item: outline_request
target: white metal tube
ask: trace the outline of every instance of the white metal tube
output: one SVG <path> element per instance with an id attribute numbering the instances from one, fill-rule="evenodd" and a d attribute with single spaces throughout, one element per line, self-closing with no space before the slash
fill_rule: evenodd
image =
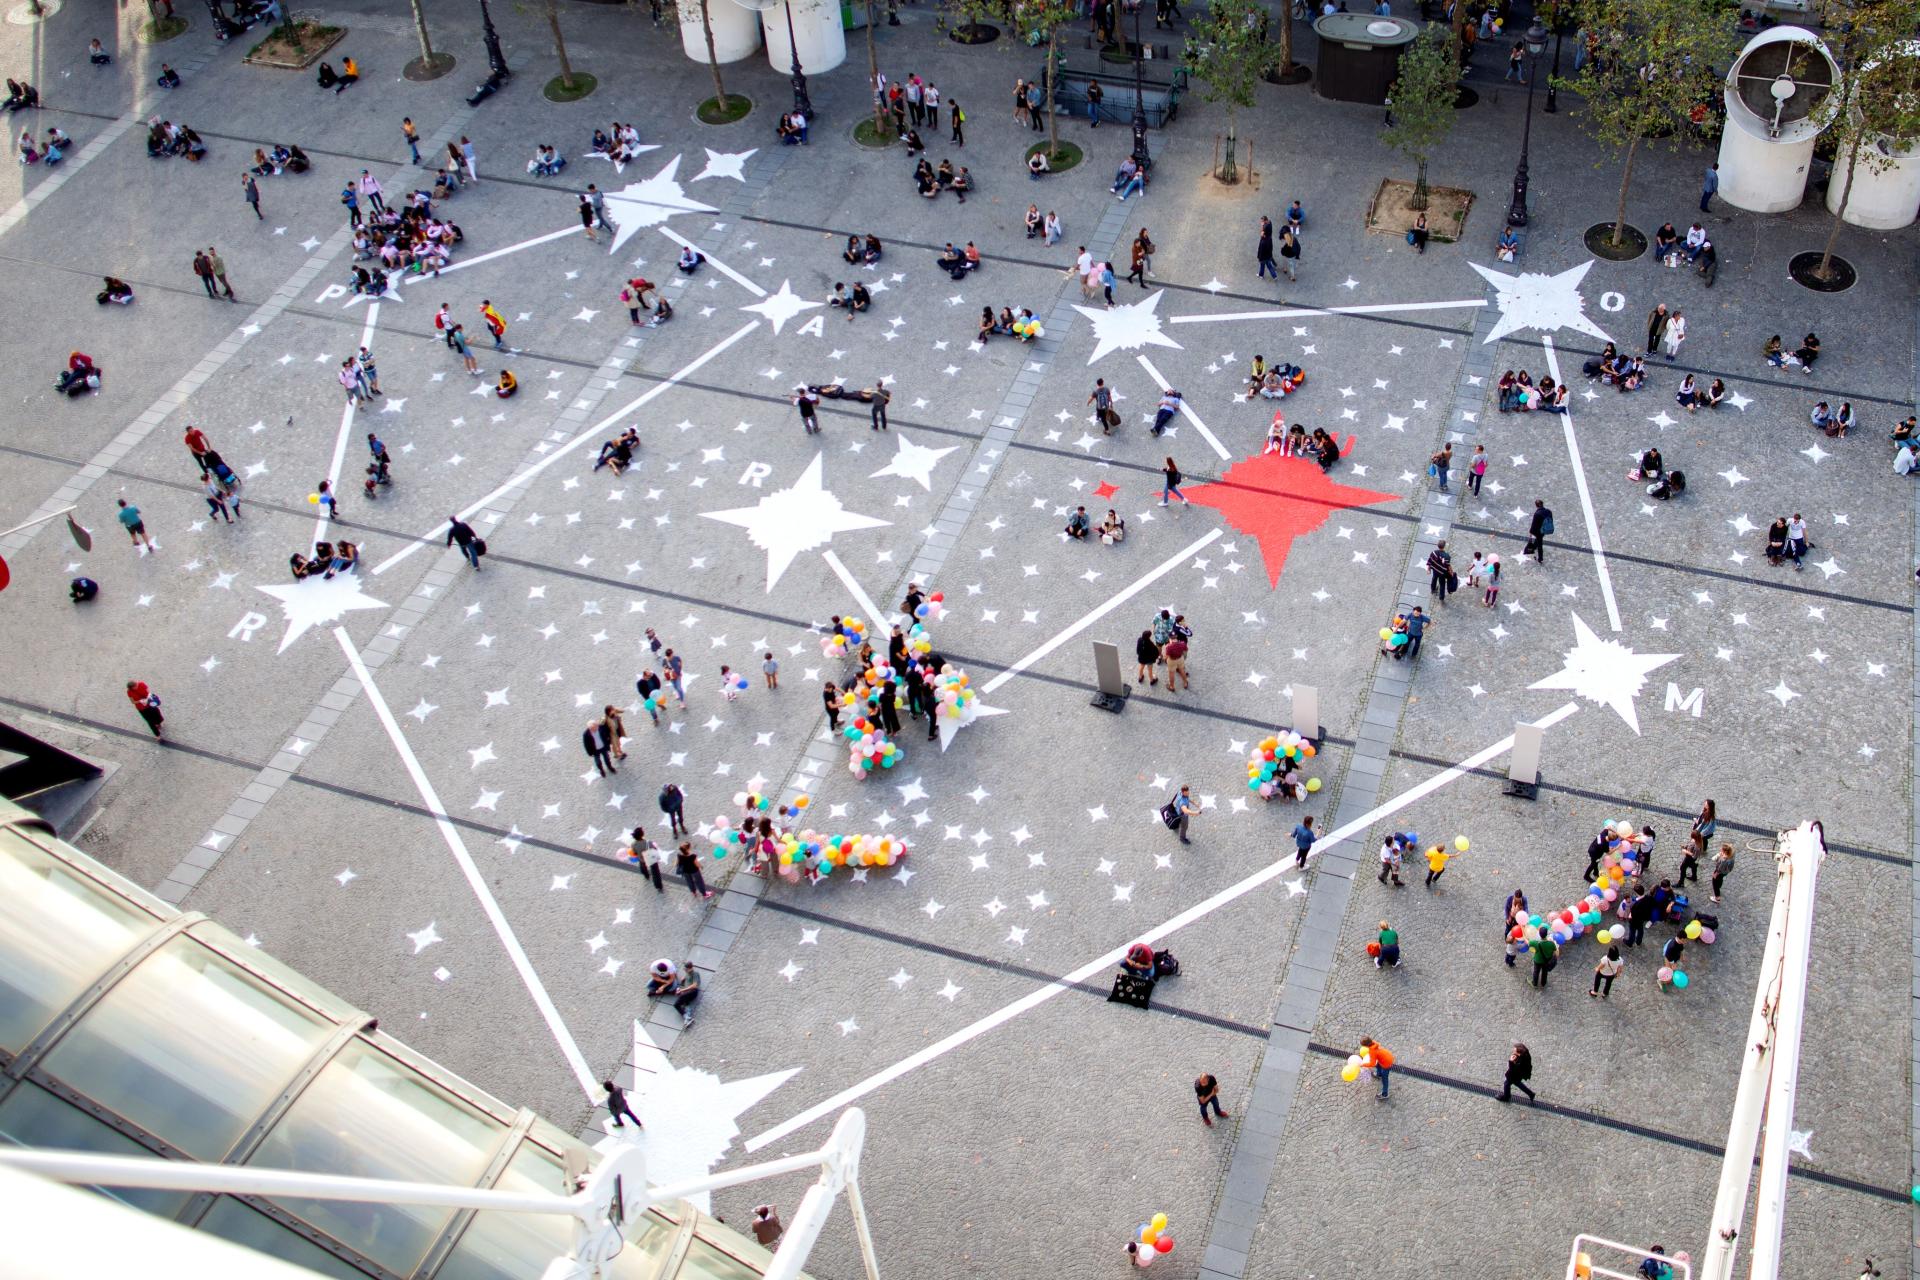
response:
<path id="1" fill-rule="evenodd" d="M 1795 883 L 1784 860 L 1776 863 L 1776 890 L 1763 950 L 1741 1070 L 1735 1096 L 1710 1230 L 1699 1271 L 1702 1280 L 1731 1280 L 1738 1249 L 1738 1232 L 1745 1219 L 1769 1077 L 1776 1057 L 1774 1011 L 1777 1006 L 1786 937 L 1788 906 Z"/>
<path id="2" fill-rule="evenodd" d="M 649 1188 L 649 1198 L 658 1201 L 684 1200 L 698 1194 L 726 1188 L 788 1173 L 819 1169 L 828 1163 L 828 1153 L 823 1150 L 778 1159 L 754 1165 Z"/>
<path id="3" fill-rule="evenodd" d="M 103 1156 L 71 1151 L 0 1149 L 0 1163 L 66 1183 L 331 1200 L 397 1203 L 577 1216 L 590 1205 L 587 1197 L 536 1196 L 462 1186 L 363 1178 L 147 1158 Z"/>
<path id="4" fill-rule="evenodd" d="M 854 1220 L 856 1235 L 866 1273 L 867 1280 L 880 1280 L 878 1260 L 857 1176 L 848 1181 L 845 1189 Z"/>
<path id="5" fill-rule="evenodd" d="M 78 506 L 70 505 L 43 515 L 34 517 L 9 529 L 0 531 L 0 538 L 52 519 L 58 516 L 68 514 L 76 510 Z"/>
<path id="6" fill-rule="evenodd" d="M 1789 855 L 1789 874 L 1794 881 L 1789 908 L 1782 982 L 1775 1022 L 1777 1052 L 1770 1083 L 1751 1246 L 1751 1274 L 1754 1280 L 1774 1280 L 1780 1274 L 1780 1253 L 1786 1203 L 1790 1137 L 1798 1077 L 1818 873 L 1826 852 L 1818 825 L 1805 822 L 1783 840 L 1783 851 Z"/>
<path id="7" fill-rule="evenodd" d="M 832 1210 L 834 1193 L 828 1183 L 829 1175 L 823 1175 L 822 1180 L 809 1187 L 796 1210 L 765 1273 L 765 1280 L 794 1280 L 798 1277 Z"/>

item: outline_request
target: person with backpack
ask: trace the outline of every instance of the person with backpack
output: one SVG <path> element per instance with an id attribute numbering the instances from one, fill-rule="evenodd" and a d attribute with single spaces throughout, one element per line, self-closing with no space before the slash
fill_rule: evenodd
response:
<path id="1" fill-rule="evenodd" d="M 161 711 L 161 701 L 144 681 L 129 680 L 126 686 L 126 694 L 136 710 L 156 739 L 163 737 L 164 716 Z"/>
<path id="2" fill-rule="evenodd" d="M 1168 506 L 1170 497 L 1178 497 L 1184 505 L 1191 505 L 1190 501 L 1181 491 L 1179 487 L 1184 477 L 1171 457 L 1166 457 L 1163 468 L 1164 485 L 1162 498 L 1158 505 L 1162 507 Z"/>
<path id="3" fill-rule="evenodd" d="M 1532 554 L 1540 564 L 1544 565 L 1544 538 L 1554 533 L 1553 513 L 1542 500 L 1536 499 L 1530 522 L 1528 538 L 1523 547 L 1523 556 Z"/>
<path id="4" fill-rule="evenodd" d="M 1447 597 L 1456 588 L 1457 579 L 1452 566 L 1452 559 L 1444 539 L 1438 542 L 1435 548 L 1428 556 L 1425 562 L 1430 574 L 1429 592 L 1438 597 L 1440 604 L 1444 605 Z"/>
<path id="5" fill-rule="evenodd" d="M 1168 826 L 1176 831 L 1182 844 L 1191 844 L 1188 833 L 1192 816 L 1200 811 L 1199 802 L 1192 797 L 1189 786 L 1183 785 L 1163 809 L 1162 815 Z"/>
<path id="6" fill-rule="evenodd" d="M 669 818 L 671 834 L 686 835 L 688 831 L 684 818 L 684 794 L 676 784 L 668 783 L 659 791 L 658 802 L 659 808 Z"/>
<path id="7" fill-rule="evenodd" d="M 467 524 L 456 515 L 450 515 L 448 519 L 449 527 L 447 538 L 447 545 L 458 545 L 460 550 L 468 559 L 474 569 L 480 571 L 480 557 L 485 554 L 485 543 L 471 526 Z"/>

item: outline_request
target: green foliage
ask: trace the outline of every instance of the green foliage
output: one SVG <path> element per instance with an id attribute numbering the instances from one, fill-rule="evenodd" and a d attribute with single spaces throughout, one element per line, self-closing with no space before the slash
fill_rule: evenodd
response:
<path id="1" fill-rule="evenodd" d="M 1899 152 L 1881 145 L 1886 138 L 1901 142 L 1920 139 L 1920 61 L 1904 48 L 1920 21 L 1920 0 L 1832 0 L 1824 11 L 1832 47 L 1844 66 L 1829 98 L 1836 106 L 1826 137 L 1834 143 L 1836 158 L 1844 157 L 1830 180 L 1842 183 L 1841 194 L 1817 274 L 1824 279 L 1831 275 L 1831 259 L 1857 174 L 1863 166 L 1870 173 L 1883 173 L 1899 160 Z"/>
<path id="2" fill-rule="evenodd" d="M 1228 137 L 1235 137 L 1235 112 L 1254 105 L 1256 87 L 1277 59 L 1265 35 L 1267 19 L 1266 8 L 1255 0 L 1209 0 L 1206 16 L 1194 29 L 1186 44 L 1185 61 L 1192 78 L 1199 83 L 1200 96 L 1209 103 L 1225 103 L 1228 109 Z"/>
<path id="3" fill-rule="evenodd" d="M 1458 89 L 1459 66 L 1449 32 L 1438 24 L 1428 26 L 1402 54 L 1398 78 L 1390 91 L 1392 124 L 1384 132 L 1385 144 L 1417 163 L 1416 189 L 1411 206 L 1417 209 L 1426 208 L 1428 158 L 1453 127 Z"/>

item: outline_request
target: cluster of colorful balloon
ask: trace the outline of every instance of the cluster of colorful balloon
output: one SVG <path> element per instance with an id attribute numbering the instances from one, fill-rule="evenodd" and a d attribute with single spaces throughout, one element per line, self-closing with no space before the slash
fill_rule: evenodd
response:
<path id="1" fill-rule="evenodd" d="M 1156 1256 L 1170 1253 L 1176 1245 L 1173 1237 L 1167 1233 L 1168 1220 L 1166 1214 L 1156 1212 L 1149 1221 L 1139 1224 L 1137 1240 L 1128 1243 L 1127 1253 L 1137 1267 L 1144 1268 L 1150 1266 Z"/>
<path id="2" fill-rule="evenodd" d="M 843 657 L 857 650 L 865 639 L 866 625 L 855 617 L 834 618 L 826 634 L 821 639 L 821 649 L 823 656 L 830 658 Z"/>
<path id="3" fill-rule="evenodd" d="M 1032 340 L 1044 336 L 1044 330 L 1038 320 L 1030 315 L 1024 315 L 1013 322 L 1012 330 L 1015 335 L 1027 340 Z"/>
<path id="4" fill-rule="evenodd" d="M 1403 615 L 1396 615 L 1391 625 L 1380 629 L 1378 635 L 1383 644 L 1394 649 L 1403 647 L 1409 643 L 1406 620 Z"/>
<path id="5" fill-rule="evenodd" d="M 900 838 L 881 835 L 824 835 L 810 830 L 780 834 L 775 856 L 777 873 L 785 880 L 795 883 L 803 874 L 815 882 L 830 875 L 835 868 L 889 866 L 904 858 L 909 852 L 906 842 Z"/>
<path id="6" fill-rule="evenodd" d="M 915 622 L 932 623 L 941 621 L 944 616 L 944 592 L 932 592 L 914 611 Z"/>
<path id="7" fill-rule="evenodd" d="M 1264 739 L 1256 746 L 1247 763 L 1247 785 L 1249 790 L 1269 799 L 1278 791 L 1277 779 L 1285 776 L 1289 769 L 1316 755 L 1317 751 L 1312 743 L 1297 733 L 1288 730 Z M 1303 785 L 1307 792 L 1318 793 L 1322 782 L 1317 778 L 1307 778 Z"/>
<path id="8" fill-rule="evenodd" d="M 934 679 L 933 686 L 940 718 L 954 720 L 959 727 L 972 723 L 978 716 L 978 695 L 970 686 L 970 676 L 948 664 Z"/>

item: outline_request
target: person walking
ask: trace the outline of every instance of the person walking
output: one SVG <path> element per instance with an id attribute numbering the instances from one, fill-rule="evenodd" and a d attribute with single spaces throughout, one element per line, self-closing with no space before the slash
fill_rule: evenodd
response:
<path id="1" fill-rule="evenodd" d="M 421 157 L 419 149 L 419 137 L 417 128 L 410 117 L 403 117 L 401 124 L 401 130 L 405 141 L 409 149 L 412 163 L 417 166 L 421 164 Z"/>
<path id="2" fill-rule="evenodd" d="M 640 869 L 644 878 L 649 879 L 658 893 L 664 894 L 663 859 L 657 844 L 650 840 L 641 826 L 636 825 L 629 834 L 630 845 L 627 851 L 628 860 Z"/>
<path id="3" fill-rule="evenodd" d="M 1557 964 L 1558 945 L 1548 934 L 1542 933 L 1529 946 L 1533 963 L 1530 985 L 1541 989 L 1547 985 L 1548 975 L 1553 967 Z"/>
<path id="4" fill-rule="evenodd" d="M 210 300 L 219 296 L 210 262 L 204 252 L 196 252 L 192 262 L 192 270 L 201 281 Z"/>
<path id="5" fill-rule="evenodd" d="M 1660 343 L 1666 332 L 1670 319 L 1669 308 L 1663 303 L 1659 303 L 1649 314 L 1648 318 L 1644 353 L 1650 356 L 1659 349 Z"/>
<path id="6" fill-rule="evenodd" d="M 1506 1065 L 1502 1090 L 1499 1097 L 1502 1102 L 1511 1102 L 1511 1090 L 1517 1088 L 1526 1095 L 1530 1104 L 1536 1102 L 1535 1092 L 1525 1083 L 1532 1076 L 1533 1064 L 1530 1052 L 1525 1043 L 1515 1042 Z"/>
<path id="7" fill-rule="evenodd" d="M 1198 1101 L 1201 1119 L 1209 1127 L 1213 1127 L 1213 1121 L 1208 1114 L 1210 1106 L 1214 1115 L 1222 1119 L 1230 1118 L 1230 1113 L 1226 1113 L 1222 1108 L 1219 1099 L 1219 1083 L 1216 1077 L 1209 1073 L 1203 1073 L 1194 1081 L 1194 1087 Z"/>
<path id="8" fill-rule="evenodd" d="M 447 537 L 448 546 L 457 544 L 462 554 L 465 555 L 476 572 L 481 570 L 480 558 L 484 551 L 484 544 L 474 529 L 463 521 L 456 515 L 450 515 L 448 519 L 449 531 Z"/>
<path id="9" fill-rule="evenodd" d="M 1426 615 L 1420 606 L 1415 606 L 1405 618 L 1408 641 L 1406 648 L 1408 660 L 1417 659 L 1420 653 L 1425 629 L 1434 621 Z"/>
<path id="10" fill-rule="evenodd" d="M 1104 92 L 1096 78 L 1089 81 L 1086 91 L 1088 114 L 1092 128 L 1097 129 L 1100 122 L 1101 108 Z"/>
<path id="11" fill-rule="evenodd" d="M 1484 445 L 1476 444 L 1468 465 L 1468 486 L 1471 493 L 1476 497 L 1480 496 L 1482 483 L 1488 467 L 1488 460 Z"/>
<path id="12" fill-rule="evenodd" d="M 1286 266 L 1287 275 L 1291 283 L 1297 280 L 1297 265 L 1302 253 L 1299 238 L 1291 226 L 1282 227 L 1279 246 L 1279 253 Z"/>
<path id="13" fill-rule="evenodd" d="M 760 1205 L 753 1209 L 749 1225 L 756 1242 L 763 1248 L 771 1251 L 775 1249 L 784 1231 L 784 1226 L 775 1207 L 771 1205 Z"/>
<path id="14" fill-rule="evenodd" d="M 1160 649 L 1166 667 L 1167 689 L 1170 694 L 1177 691 L 1176 685 L 1184 687 L 1190 691 L 1191 687 L 1187 664 L 1189 645 L 1186 636 L 1176 631 Z"/>
<path id="15" fill-rule="evenodd" d="M 805 434 L 817 434 L 820 430 L 817 419 L 818 394 L 805 384 L 798 384 L 789 398 L 798 410 Z"/>
<path id="16" fill-rule="evenodd" d="M 1718 161 L 1713 161 L 1703 175 L 1703 184 L 1699 204 L 1700 212 L 1710 212 L 1710 200 L 1717 193 L 1719 186 Z"/>
<path id="17" fill-rule="evenodd" d="M 211 469 L 209 455 L 213 452 L 209 439 L 197 425 L 190 424 L 184 433 L 183 442 L 190 452 L 203 480 L 207 478 Z"/>
<path id="18" fill-rule="evenodd" d="M 158 549 L 147 534 L 139 508 L 129 503 L 124 499 L 117 499 L 118 512 L 116 517 L 128 533 L 131 540 L 137 548 L 143 547 L 146 553 L 152 553 Z"/>
<path id="19" fill-rule="evenodd" d="M 251 172 L 244 172 L 241 176 L 242 180 L 243 198 L 255 214 L 257 220 L 264 220 L 260 207 L 260 199 L 258 185 Z"/>
<path id="20" fill-rule="evenodd" d="M 1615 978 L 1620 974 L 1624 967 L 1618 946 L 1610 946 L 1604 958 L 1596 965 L 1593 981 L 1589 994 L 1591 998 L 1608 999 Z"/>
<path id="21" fill-rule="evenodd" d="M 951 126 L 951 140 L 958 147 L 964 147 L 964 127 L 966 116 L 957 99 L 950 101 L 949 106 Z"/>
<path id="22" fill-rule="evenodd" d="M 1650 922 L 1656 909 L 1656 904 L 1652 894 L 1642 889 L 1636 891 L 1629 905 L 1627 946 L 1638 946 L 1642 944 L 1646 928 Z"/>
<path id="23" fill-rule="evenodd" d="M 1359 1049 L 1363 1067 L 1371 1069 L 1380 1086 L 1379 1098 L 1385 1099 L 1389 1097 L 1390 1074 L 1396 1062 L 1395 1056 L 1383 1045 L 1370 1036 L 1361 1038 Z"/>
<path id="24" fill-rule="evenodd" d="M 207 253 L 208 265 L 212 276 L 219 284 L 226 298 L 231 301 L 237 301 L 228 279 L 224 261 L 214 246 L 208 246 Z"/>
<path id="25" fill-rule="evenodd" d="M 688 831 L 684 816 L 685 795 L 676 784 L 670 782 L 663 786 L 658 795 L 658 806 L 670 821 L 670 833 L 674 835 L 687 835 Z"/>
<path id="26" fill-rule="evenodd" d="M 481 376 L 478 364 L 467 342 L 463 326 L 456 322 L 448 330 L 448 344 L 461 359 L 466 370 L 471 376 Z"/>
<path id="27" fill-rule="evenodd" d="M 1443 538 L 1428 556 L 1425 562 L 1430 574 L 1429 590 L 1431 595 L 1436 595 L 1441 605 L 1445 605 L 1447 597 L 1457 586 L 1457 578 L 1454 573 L 1451 555 Z"/>
<path id="28" fill-rule="evenodd" d="M 469 138 L 463 135 L 459 143 L 459 158 L 466 168 L 468 181 L 478 184 L 478 180 L 475 148 Z"/>
<path id="29" fill-rule="evenodd" d="M 626 737 L 623 716 L 619 708 L 609 704 L 604 706 L 601 721 L 604 728 L 609 747 L 616 761 L 626 761 L 627 755 L 622 745 Z"/>
<path id="30" fill-rule="evenodd" d="M 617 226 L 611 222 L 607 212 L 604 193 L 594 183 L 589 183 L 586 192 L 587 199 L 597 225 L 607 230 L 610 235 L 617 235 Z"/>
<path id="31" fill-rule="evenodd" d="M 1274 260 L 1274 239 L 1271 219 L 1264 215 L 1260 217 L 1258 238 L 1256 248 L 1257 278 L 1264 278 L 1270 274 L 1277 281 L 1280 275 Z"/>
<path id="32" fill-rule="evenodd" d="M 1425 854 L 1429 867 L 1424 886 L 1431 890 L 1444 873 L 1451 855 L 1444 845 L 1436 843 L 1428 848 Z"/>
<path id="33" fill-rule="evenodd" d="M 1318 837 L 1314 829 L 1314 819 L 1312 815 L 1304 815 L 1291 834 L 1296 846 L 1296 869 L 1304 868 L 1312 848 Z"/>
<path id="34" fill-rule="evenodd" d="M 1178 497 L 1183 505 L 1191 505 L 1190 501 L 1181 491 L 1179 487 L 1183 479 L 1182 474 L 1172 458 L 1166 457 L 1163 467 L 1163 494 L 1158 506 L 1164 507 L 1168 506 L 1170 497 Z"/>
<path id="35" fill-rule="evenodd" d="M 1388 967 L 1399 967 L 1401 959 L 1399 936 L 1387 920 L 1381 920 L 1379 924 L 1374 946 L 1375 951 L 1374 962 L 1377 968 Z"/>
<path id="36" fill-rule="evenodd" d="M 376 361 L 368 347 L 361 346 L 355 359 L 359 378 L 365 396 L 384 398 L 379 386 L 379 379 Z M 385 453 L 383 448 L 374 452 Z"/>
<path id="37" fill-rule="evenodd" d="M 684 710 L 686 705 L 684 693 L 683 673 L 684 669 L 683 661 L 671 647 L 665 650 L 662 660 L 664 674 L 667 682 L 674 690 L 679 707 Z"/>
<path id="38" fill-rule="evenodd" d="M 590 241 L 597 242 L 597 237 L 594 230 L 594 212 L 588 195 L 583 192 L 577 198 L 577 212 L 583 227 L 584 236 Z M 630 311 L 636 323 L 638 322 L 637 313 Z"/>
<path id="39" fill-rule="evenodd" d="M 1528 536 L 1523 548 L 1523 556 L 1532 555 L 1540 565 L 1544 565 L 1544 539 L 1554 531 L 1553 514 L 1541 499 L 1536 499 L 1530 520 Z"/>
<path id="40" fill-rule="evenodd" d="M 619 772 L 611 758 L 611 748 L 606 725 L 601 720 L 590 720 L 582 733 L 582 748 L 592 761 L 602 777 Z"/>
<path id="41" fill-rule="evenodd" d="M 1452 447 L 1450 442 L 1443 445 L 1441 449 L 1430 457 L 1429 474 L 1435 478 L 1439 493 L 1450 493 L 1449 483 L 1452 460 Z"/>
<path id="42" fill-rule="evenodd" d="M 1721 894 L 1723 883 L 1734 867 L 1735 853 L 1732 844 L 1722 843 L 1711 867 L 1711 901 L 1717 904 L 1721 901 Z"/>
<path id="43" fill-rule="evenodd" d="M 625 1119 L 631 1119 L 635 1127 L 644 1130 L 644 1125 L 631 1107 L 624 1090 L 620 1089 L 612 1080 L 602 1081 L 607 1097 L 607 1105 L 612 1123 L 614 1127 L 625 1127 Z"/>
<path id="44" fill-rule="evenodd" d="M 491 303 L 489 299 L 483 299 L 479 309 L 484 323 L 493 340 L 494 350 L 507 351 L 504 337 L 507 327 L 504 317 Z"/>
<path id="45" fill-rule="evenodd" d="M 1170 804 L 1177 819 L 1175 826 L 1181 844 L 1191 844 L 1188 834 L 1192 816 L 1200 811 L 1200 804 L 1192 797 L 1189 786 L 1182 785 Z"/>
<path id="46" fill-rule="evenodd" d="M 205 478 L 203 495 L 208 505 L 210 517 L 215 519 L 224 518 L 227 523 L 234 523 L 234 517 L 227 504 L 228 491 L 217 477 L 208 474 Z"/>
<path id="47" fill-rule="evenodd" d="M 1387 884 L 1390 876 L 1394 887 L 1405 887 L 1399 875 L 1403 864 L 1403 858 L 1400 844 L 1396 835 L 1390 832 L 1382 841 L 1379 854 L 1380 872 L 1377 878 L 1382 885 Z"/>
<path id="48" fill-rule="evenodd" d="M 698 856 L 693 851 L 690 842 L 684 840 L 677 846 L 676 859 L 676 870 L 685 880 L 691 892 L 704 899 L 709 899 L 713 896 L 704 879 Z M 679 834 L 687 834 L 676 810 L 670 815 L 679 824 Z"/>
<path id="49" fill-rule="evenodd" d="M 161 711 L 161 701 L 144 681 L 128 680 L 126 688 L 126 694 L 136 710 L 156 739 L 163 737 L 164 716 Z"/>

